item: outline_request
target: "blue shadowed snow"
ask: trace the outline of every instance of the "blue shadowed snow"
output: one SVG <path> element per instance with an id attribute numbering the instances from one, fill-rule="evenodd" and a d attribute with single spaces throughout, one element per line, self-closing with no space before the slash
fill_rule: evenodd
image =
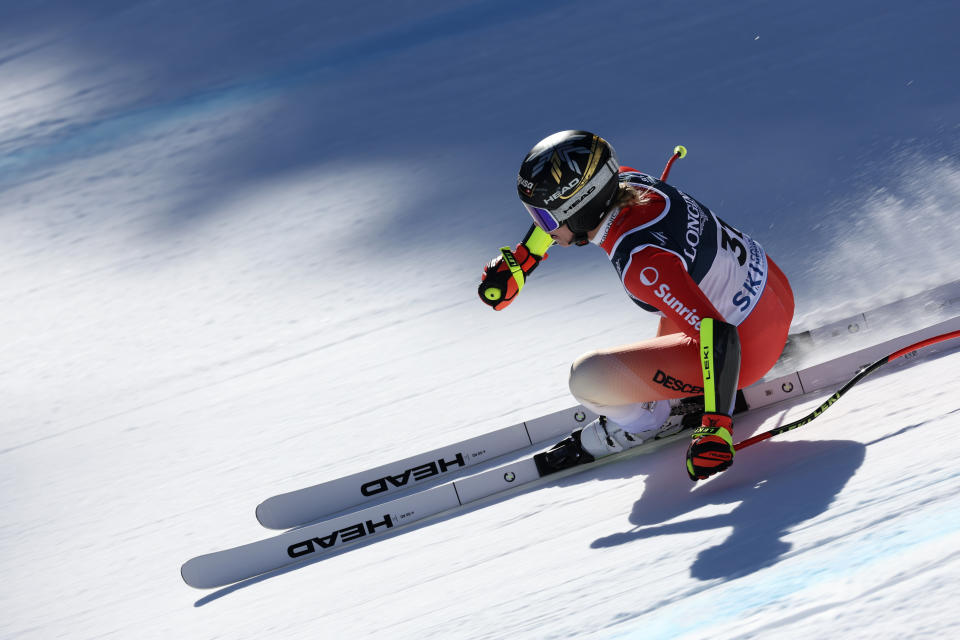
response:
<path id="1" fill-rule="evenodd" d="M 915 291 L 952 277 L 913 264 L 913 249 L 877 237 L 877 192 L 902 200 L 903 220 L 920 242 L 960 242 L 946 213 L 930 212 L 929 199 L 953 201 L 960 149 L 960 92 L 950 70 L 958 56 L 953 32 L 960 10 L 952 3 L 813 2 L 790 7 L 757 1 L 721 7 L 705 1 L 640 7 L 634 3 L 526 3 L 521 11 L 507 2 L 372 4 L 346 9 L 340 5 L 180 3 L 117 5 L 113 3 L 47 3 L 42 13 L 19 10 L 1 28 L 12 37 L 0 52 L 9 73 L 51 63 L 61 66 L 68 98 L 58 119 L 7 123 L 0 131 L 0 186 L 22 183 L 59 165 L 187 129 L 192 119 L 212 131 L 211 120 L 248 119 L 248 127 L 220 134 L 164 167 L 172 191 L 191 193 L 160 214 L 187 233 L 241 188 L 308 169 L 323 172 L 378 163 L 408 168 L 429 179 L 429 186 L 393 212 L 403 242 L 437 246 L 452 232 L 473 262 L 523 233 L 526 222 L 512 189 L 513 174 L 526 149 L 549 132 L 570 127 L 592 128 L 614 142 L 624 163 L 657 173 L 675 144 L 684 143 L 692 152 L 674 171 L 673 181 L 758 238 L 793 279 L 803 314 L 812 295 L 831 305 L 846 299 L 849 275 L 814 268 L 821 260 L 857 263 L 861 251 L 836 244 L 866 231 L 869 245 L 884 243 L 883 263 L 908 262 Z M 389 245 L 396 231 L 373 238 Z M 883 268 L 872 259 L 862 272 Z"/>

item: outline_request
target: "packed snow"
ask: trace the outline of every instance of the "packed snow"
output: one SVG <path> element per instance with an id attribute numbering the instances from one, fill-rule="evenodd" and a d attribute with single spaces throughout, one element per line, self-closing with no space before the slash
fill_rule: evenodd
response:
<path id="1" fill-rule="evenodd" d="M 960 7 L 947 1 L 670 3 L 457 1 L 368 3 L 54 0 L 0 8 L 0 336 L 0 497 L 6 516 L 0 526 L 0 638 L 341 638 L 522 638 L 945 637 L 956 628 L 960 538 L 958 350 L 908 361 L 867 379 L 811 425 L 741 451 L 731 471 L 694 487 L 682 468 L 683 443 L 554 482 L 290 571 L 208 593 L 185 587 L 178 569 L 190 557 L 269 536 L 253 516 L 264 498 L 460 440 L 572 405 L 565 383 L 570 362 L 586 350 L 647 338 L 657 323 L 628 301 L 605 257 L 596 248 L 554 250 L 510 309 L 493 313 L 476 298 L 482 263 L 521 238 L 529 223 L 515 198 L 515 172 L 528 147 L 555 130 L 586 127 L 611 140 L 624 163 L 656 174 L 677 143 L 691 152 L 673 168 L 671 180 L 760 241 L 791 279 L 797 295 L 796 330 L 807 329 L 956 280 L 960 239 L 960 86 L 955 81 Z M 803 414 L 825 398 L 827 392 L 787 406 L 770 407 L 737 422 L 738 439 Z M 920 312 L 871 335 L 877 339 L 921 327 Z"/>

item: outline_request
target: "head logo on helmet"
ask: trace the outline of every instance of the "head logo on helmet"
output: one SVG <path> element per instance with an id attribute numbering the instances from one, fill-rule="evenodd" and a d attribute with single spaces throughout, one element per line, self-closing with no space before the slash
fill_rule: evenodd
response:
<path id="1" fill-rule="evenodd" d="M 554 134 L 539 142 L 525 157 L 518 175 L 518 194 L 538 226 L 549 233 L 565 223 L 584 244 L 587 232 L 597 227 L 613 203 L 618 187 L 618 162 L 613 148 L 602 138 L 586 131 L 570 130 Z"/>

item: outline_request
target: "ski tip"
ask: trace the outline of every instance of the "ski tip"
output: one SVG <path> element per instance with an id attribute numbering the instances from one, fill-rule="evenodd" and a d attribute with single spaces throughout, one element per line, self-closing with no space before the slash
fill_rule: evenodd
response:
<path id="1" fill-rule="evenodd" d="M 244 568 L 239 568 L 239 573 L 237 567 L 224 566 L 222 559 L 218 560 L 219 553 L 214 553 L 193 557 L 182 565 L 180 571 L 182 579 L 188 586 L 198 589 L 216 589 L 228 586 L 253 576 L 243 574 Z"/>
<path id="2" fill-rule="evenodd" d="M 277 528 L 272 526 L 271 527 L 270 510 L 268 500 L 261 503 L 256 507 L 255 514 L 258 521 L 261 525 L 267 528 Z"/>
<path id="3" fill-rule="evenodd" d="M 286 530 L 300 523 L 291 524 L 289 516 L 285 516 L 282 507 L 279 511 L 277 507 L 283 505 L 277 505 L 275 499 L 271 498 L 261 503 L 256 507 L 255 514 L 258 521 L 263 527 L 274 530 Z"/>
<path id="4" fill-rule="evenodd" d="M 199 589 L 212 588 L 203 584 L 201 579 L 201 575 L 195 570 L 195 562 L 196 558 L 186 561 L 181 567 L 180 570 L 181 577 L 188 586 Z"/>

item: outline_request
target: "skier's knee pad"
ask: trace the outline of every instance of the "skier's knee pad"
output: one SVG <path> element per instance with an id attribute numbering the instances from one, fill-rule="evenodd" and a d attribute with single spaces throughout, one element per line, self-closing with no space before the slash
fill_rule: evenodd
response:
<path id="1" fill-rule="evenodd" d="M 624 404 L 616 390 L 623 384 L 624 371 L 620 371 L 615 356 L 597 351 L 593 351 L 580 356 L 571 366 L 569 381 L 569 387 L 572 395 L 579 401 L 602 405 Z"/>

